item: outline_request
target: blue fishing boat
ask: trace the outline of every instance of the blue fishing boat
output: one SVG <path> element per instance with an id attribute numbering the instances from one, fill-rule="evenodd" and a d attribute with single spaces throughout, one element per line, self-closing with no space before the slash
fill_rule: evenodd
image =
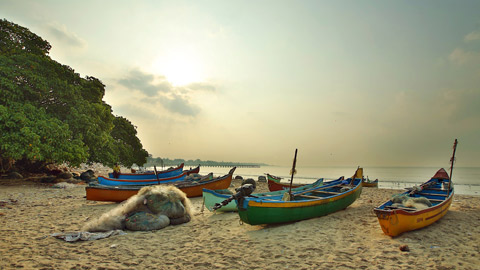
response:
<path id="1" fill-rule="evenodd" d="M 114 186 L 133 185 L 151 185 L 168 183 L 172 183 L 185 180 L 186 176 L 187 176 L 187 172 L 184 172 L 179 175 L 165 178 L 153 179 L 124 179 L 112 178 L 108 178 L 101 176 L 97 178 L 100 185 Z"/>
<path id="2" fill-rule="evenodd" d="M 167 178 L 175 176 L 177 176 L 183 173 L 184 163 L 183 163 L 176 167 L 167 169 L 168 170 L 159 171 L 155 174 L 153 171 L 144 173 L 120 173 L 118 177 L 115 179 L 122 179 L 126 180 L 130 179 L 137 180 L 146 179 L 150 180 L 160 178 Z M 199 169 L 199 165 L 197 168 L 191 169 L 192 173 L 198 173 Z M 115 178 L 113 174 L 114 173 L 109 173 L 107 178 Z"/>

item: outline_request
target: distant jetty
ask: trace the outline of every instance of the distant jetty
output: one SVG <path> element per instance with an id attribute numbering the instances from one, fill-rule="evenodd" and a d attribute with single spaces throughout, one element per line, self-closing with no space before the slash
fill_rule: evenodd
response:
<path id="1" fill-rule="evenodd" d="M 262 167 L 260 165 L 248 164 L 230 164 L 228 165 L 199 165 L 202 167 L 229 167 L 246 168 L 258 168 Z"/>
<path id="2" fill-rule="evenodd" d="M 200 165 L 200 167 L 209 167 L 228 168 L 234 167 L 241 168 L 260 168 L 261 166 L 262 165 L 254 164 L 185 164 L 185 167 L 194 166 L 196 166 Z M 177 164 L 167 164 L 163 166 L 166 167 L 174 167 L 179 165 Z"/>
<path id="3" fill-rule="evenodd" d="M 175 167 L 183 163 L 185 167 L 196 166 L 206 167 L 229 168 L 235 167 L 240 168 L 259 168 L 262 166 L 268 166 L 268 164 L 260 163 L 241 162 L 221 161 L 204 160 L 196 159 L 197 160 L 189 159 L 190 160 L 180 159 L 158 158 L 148 157 L 146 164 L 142 165 L 145 167 L 151 167 L 156 166 L 161 168 L 170 167 Z"/>

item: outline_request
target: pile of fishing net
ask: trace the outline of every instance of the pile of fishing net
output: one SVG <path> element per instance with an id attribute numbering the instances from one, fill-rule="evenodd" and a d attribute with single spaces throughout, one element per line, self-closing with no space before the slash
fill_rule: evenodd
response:
<path id="1" fill-rule="evenodd" d="M 213 173 L 211 173 L 207 175 L 201 176 L 203 175 L 193 173 L 193 174 L 188 175 L 185 177 L 185 181 L 201 182 L 206 181 L 213 179 Z"/>
<path id="2" fill-rule="evenodd" d="M 105 213 L 100 217 L 85 224 L 81 231 L 96 232 L 104 232 L 119 229 L 126 229 L 134 231 L 148 231 L 161 229 L 169 225 L 175 225 L 185 223 L 191 221 L 191 204 L 185 193 L 173 186 L 149 186 L 141 189 L 137 195 L 131 197 L 127 201 L 115 208 Z"/>
<path id="3" fill-rule="evenodd" d="M 432 204 L 427 198 L 423 197 L 411 197 L 406 194 L 397 194 L 392 197 L 392 202 L 393 202 L 392 206 L 397 207 L 402 207 L 415 208 L 421 210 L 421 209 L 425 209 L 432 206 Z"/>
<path id="4" fill-rule="evenodd" d="M 199 181 L 202 177 L 202 175 L 194 173 L 190 174 L 185 177 L 185 180 L 192 181 Z"/>

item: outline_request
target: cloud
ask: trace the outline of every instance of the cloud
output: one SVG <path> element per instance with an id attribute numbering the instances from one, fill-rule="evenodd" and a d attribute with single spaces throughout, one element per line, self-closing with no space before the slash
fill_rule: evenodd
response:
<path id="1" fill-rule="evenodd" d="M 200 110 L 196 105 L 192 104 L 185 98 L 181 96 L 175 94 L 170 97 L 163 97 L 160 99 L 160 103 L 168 110 L 172 112 L 187 116 L 194 116 L 198 114 Z"/>
<path id="2" fill-rule="evenodd" d="M 448 116 L 449 120 L 454 121 L 464 121 L 470 119 L 480 119 L 480 109 L 478 105 L 480 102 L 480 92 L 475 90 L 452 90 L 443 92 L 441 97 L 442 103 L 442 107 L 446 109 Z"/>
<path id="3" fill-rule="evenodd" d="M 192 83 L 187 85 L 186 88 L 191 89 L 189 90 L 204 91 L 212 91 L 212 92 L 216 91 L 216 86 L 210 83 L 202 82 L 195 82 L 197 83 Z"/>
<path id="4" fill-rule="evenodd" d="M 191 103 L 189 99 L 193 90 L 211 91 L 215 91 L 215 87 L 211 84 L 205 83 L 198 83 L 192 84 L 186 87 L 175 87 L 162 76 L 147 73 L 138 69 L 133 69 L 128 72 L 124 78 L 116 80 L 119 84 L 125 87 L 129 90 L 135 90 L 139 91 L 145 95 L 139 99 L 140 103 L 144 104 L 149 107 L 161 106 L 171 113 L 179 114 L 185 116 L 195 116 L 200 112 L 200 108 L 196 105 Z"/>
<path id="5" fill-rule="evenodd" d="M 75 34 L 75 33 L 68 31 L 65 25 L 60 25 L 60 24 L 56 22 L 52 22 L 46 25 L 46 27 L 48 32 L 54 36 L 54 38 L 70 46 L 70 47 L 74 47 L 82 49 L 87 47 L 87 42 L 82 39 Z"/>
<path id="6" fill-rule="evenodd" d="M 466 51 L 462 49 L 458 48 L 456 48 L 448 57 L 449 60 L 455 64 L 463 66 L 463 65 L 472 64 L 480 64 L 480 52 L 470 51 Z"/>
<path id="7" fill-rule="evenodd" d="M 131 117 L 133 116 L 135 119 L 142 119 L 157 120 L 159 119 L 158 115 L 149 108 L 145 108 L 142 104 L 134 102 L 135 103 L 126 103 L 118 105 L 114 107 L 115 113 L 115 114 L 119 115 L 123 115 Z"/>
<path id="8" fill-rule="evenodd" d="M 157 76 L 143 72 L 137 69 L 134 69 L 129 72 L 125 78 L 118 80 L 118 83 L 130 89 L 137 90 L 141 92 L 150 97 L 156 96 L 160 91 L 165 93 L 173 91 L 173 86 L 162 76 Z"/>
<path id="9" fill-rule="evenodd" d="M 471 41 L 480 40 L 480 31 L 476 31 L 472 32 L 465 36 L 464 41 L 467 42 Z"/>

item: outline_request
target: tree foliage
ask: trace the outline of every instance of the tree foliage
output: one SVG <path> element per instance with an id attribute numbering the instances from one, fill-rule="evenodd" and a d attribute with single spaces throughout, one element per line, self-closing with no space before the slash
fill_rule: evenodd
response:
<path id="1" fill-rule="evenodd" d="M 0 170 L 6 170 L 4 164 L 12 164 L 14 160 L 23 163 L 61 163 L 65 162 L 75 165 L 85 162 L 99 162 L 109 166 L 118 161 L 127 167 L 134 163 L 145 164 L 148 154 L 136 136 L 136 129 L 127 119 L 113 115 L 111 107 L 102 100 L 105 92 L 105 86 L 99 79 L 89 76 L 83 78 L 70 67 L 56 62 L 49 57 L 50 44 L 25 28 L 4 20 L 0 20 L 0 166 Z"/>

